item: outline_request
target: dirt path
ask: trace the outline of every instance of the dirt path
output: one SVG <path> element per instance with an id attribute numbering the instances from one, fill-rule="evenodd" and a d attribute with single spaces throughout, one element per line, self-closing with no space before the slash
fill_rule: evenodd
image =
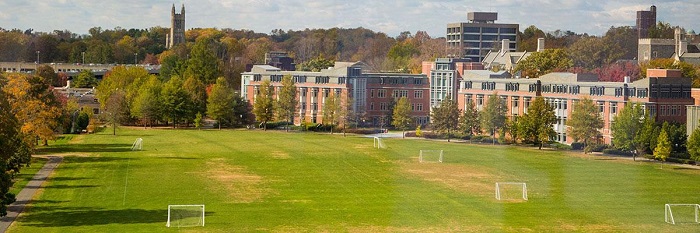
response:
<path id="1" fill-rule="evenodd" d="M 4 233 L 14 221 L 17 217 L 24 209 L 26 204 L 30 202 L 37 191 L 41 187 L 43 183 L 56 167 L 59 165 L 63 158 L 55 156 L 49 156 L 48 159 L 49 159 L 45 164 L 35 175 L 19 193 L 17 194 L 15 202 L 7 207 L 7 216 L 3 217 L 0 221 L 0 233 Z"/>

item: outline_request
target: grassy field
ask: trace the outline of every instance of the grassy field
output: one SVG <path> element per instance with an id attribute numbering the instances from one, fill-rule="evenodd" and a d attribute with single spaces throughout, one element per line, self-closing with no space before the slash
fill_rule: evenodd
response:
<path id="1" fill-rule="evenodd" d="M 116 136 L 105 133 L 75 137 L 68 143 L 44 149 L 41 154 L 63 154 L 65 158 L 31 206 L 11 228 L 9 232 L 139 232 L 178 231 L 165 227 L 168 204 L 206 204 L 206 226 L 185 230 L 197 232 L 239 232 L 262 231 L 285 232 L 465 232 L 581 231 L 604 232 L 698 232 L 700 228 L 697 224 L 670 225 L 664 222 L 664 203 L 700 203 L 700 171 L 652 163 L 631 161 L 506 146 L 487 146 L 408 139 L 384 139 L 389 148 L 381 150 L 372 148 L 372 139 L 352 136 L 252 131 L 121 129 Z M 494 198 L 495 182 L 527 182 L 529 201 L 499 201 Z M 444 163 L 417 163 L 420 149 L 443 149 L 445 154 Z M 129 150 L 132 142 L 139 137 L 144 138 L 144 151 L 133 152 Z"/>

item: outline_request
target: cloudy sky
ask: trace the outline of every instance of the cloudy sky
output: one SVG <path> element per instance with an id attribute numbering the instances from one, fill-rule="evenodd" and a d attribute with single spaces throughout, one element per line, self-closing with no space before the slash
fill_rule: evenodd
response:
<path id="1" fill-rule="evenodd" d="M 444 37 L 447 23 L 466 22 L 466 13 L 472 11 L 495 11 L 499 13 L 497 22 L 521 24 L 521 30 L 532 24 L 548 32 L 558 29 L 600 35 L 611 26 L 635 25 L 636 10 L 648 10 L 652 4 L 657 5 L 657 20 L 696 30 L 700 29 L 700 14 L 696 14 L 700 6 L 700 0 L 489 0 L 395 0 L 236 0 L 28 0 L 0 0 L 0 27 L 7 29 L 25 29 L 32 28 L 36 31 L 46 32 L 66 29 L 79 34 L 86 34 L 89 28 L 96 27 L 111 29 L 116 27 L 141 29 L 156 26 L 169 27 L 170 11 L 174 2 L 178 13 L 182 3 L 186 6 L 186 28 L 203 28 L 208 27 L 242 29 L 248 29 L 268 34 L 273 29 L 292 29 L 341 27 L 346 28 L 363 27 L 395 36 L 404 31 L 426 31 L 433 37 Z"/>

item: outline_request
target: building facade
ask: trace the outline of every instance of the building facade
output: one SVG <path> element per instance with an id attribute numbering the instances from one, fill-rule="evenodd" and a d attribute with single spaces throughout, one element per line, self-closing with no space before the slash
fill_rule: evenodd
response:
<path id="1" fill-rule="evenodd" d="M 505 24 L 495 23 L 497 16 L 497 12 L 468 12 L 468 22 L 454 23 L 447 24 L 447 43 L 448 57 L 469 59 L 474 62 L 481 62 L 492 49 L 497 48 L 499 42 L 508 39 L 509 43 L 507 47 L 508 51 L 516 51 L 519 27 L 519 24 Z"/>
<path id="2" fill-rule="evenodd" d="M 592 74 L 551 73 L 536 79 L 510 78 L 495 74 L 470 74 L 475 71 L 465 71 L 463 78 L 460 82 L 457 98 L 459 109 L 465 109 L 466 103 L 471 101 L 479 111 L 489 100 L 489 96 L 495 93 L 506 104 L 507 116 L 511 118 L 524 115 L 535 97 L 541 96 L 554 107 L 558 122 L 553 126 L 557 136 L 552 139 L 558 142 L 570 144 L 574 142 L 573 138 L 567 136 L 567 128 L 566 123 L 573 110 L 574 104 L 585 97 L 592 99 L 598 106 L 600 115 L 604 122 L 604 126 L 601 130 L 600 142 L 610 144 L 612 140 L 611 126 L 615 117 L 624 106 L 629 103 L 641 103 L 646 112 L 656 117 L 656 121 L 667 121 L 685 123 L 686 119 L 686 106 L 693 105 L 694 100 L 691 96 L 691 79 L 682 77 L 679 70 L 648 69 L 648 78 L 631 82 L 599 82 L 597 76 Z"/>
<path id="3" fill-rule="evenodd" d="M 174 3 L 171 10 L 171 25 L 169 34 L 166 35 L 166 47 L 171 48 L 178 44 L 185 43 L 185 8 L 183 3 L 180 14 L 176 14 L 175 9 Z"/>
<path id="4" fill-rule="evenodd" d="M 392 113 L 393 106 L 399 97 L 407 97 L 413 110 L 411 114 L 417 124 L 423 125 L 429 123 L 429 88 L 427 76 L 418 74 L 386 73 L 372 73 L 364 63 L 358 62 L 336 62 L 334 66 L 317 72 L 297 71 L 285 71 L 279 68 L 267 65 L 254 65 L 250 71 L 242 74 L 241 95 L 253 104 L 261 83 L 266 80 L 270 81 L 276 97 L 282 85 L 281 81 L 283 76 L 288 75 L 292 77 L 297 89 L 298 106 L 294 118 L 294 123 L 299 124 L 303 122 L 323 123 L 323 106 L 330 95 L 340 96 L 342 105 L 348 106 L 352 112 L 353 121 L 361 125 L 383 127 L 390 125 L 389 118 Z"/>

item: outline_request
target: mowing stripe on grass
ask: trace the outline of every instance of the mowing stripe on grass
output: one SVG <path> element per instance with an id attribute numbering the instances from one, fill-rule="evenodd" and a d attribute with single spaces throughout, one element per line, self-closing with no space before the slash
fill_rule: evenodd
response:
<path id="1" fill-rule="evenodd" d="M 124 193 L 123 194 L 123 205 L 125 205 L 126 196 L 128 183 L 128 175 L 129 171 L 130 157 L 127 161 L 127 165 L 125 175 Z"/>

